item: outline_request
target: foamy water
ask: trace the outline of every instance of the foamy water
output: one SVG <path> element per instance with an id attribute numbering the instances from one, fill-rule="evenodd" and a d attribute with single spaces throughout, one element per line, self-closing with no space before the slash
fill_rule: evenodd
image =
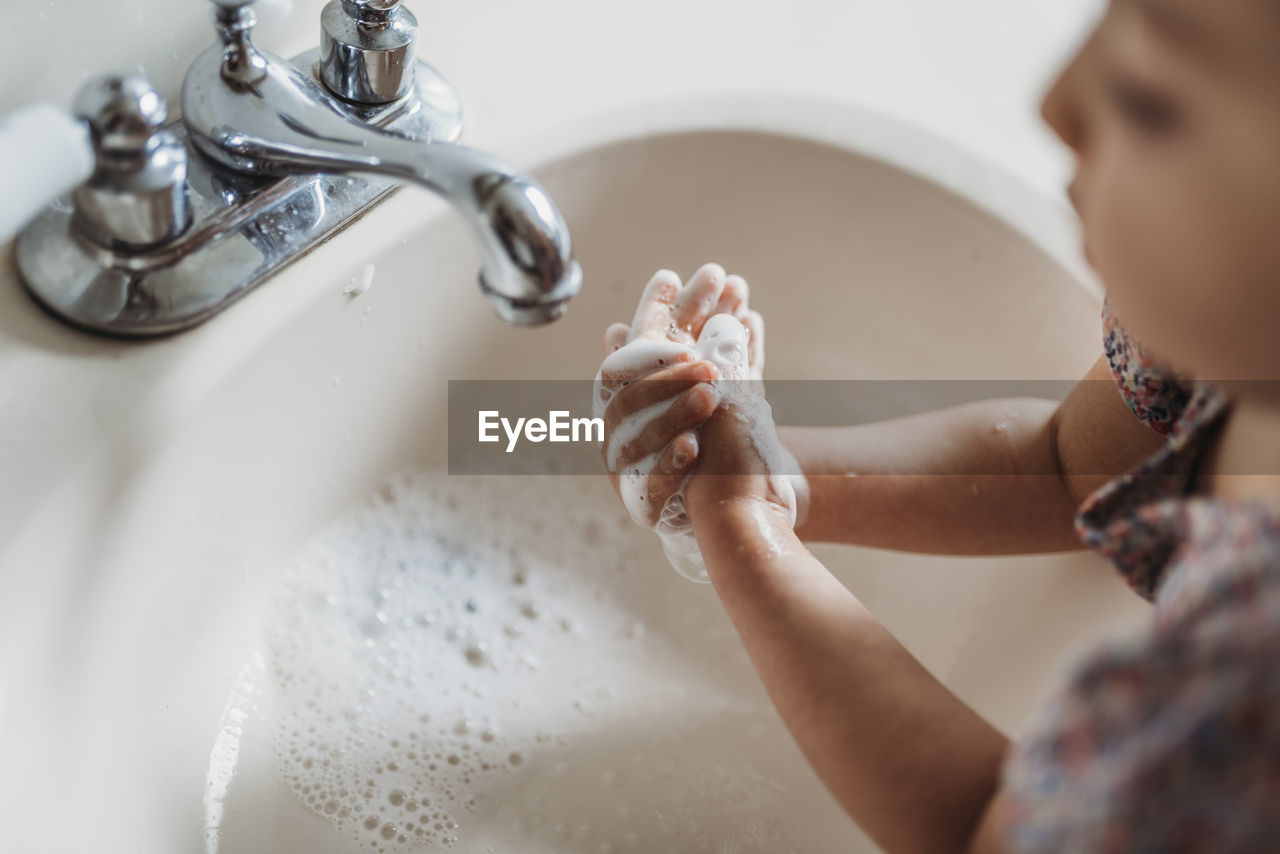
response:
<path id="1" fill-rule="evenodd" d="M 846 850 L 854 831 L 806 766 L 768 703 L 711 589 L 687 585 L 667 569 L 655 537 L 631 523 L 602 477 L 454 477 L 419 471 L 398 477 L 368 505 L 311 542 L 288 570 L 273 607 L 257 689 L 268 698 L 258 710 L 228 714 L 241 775 L 218 771 L 229 809 L 219 810 L 211 850 L 238 851 L 239 839 L 290 840 L 288 813 L 235 805 L 237 786 L 262 802 L 262 769 L 311 815 L 305 850 L 530 852 L 805 851 Z M 254 726 L 264 736 L 252 747 Z"/>

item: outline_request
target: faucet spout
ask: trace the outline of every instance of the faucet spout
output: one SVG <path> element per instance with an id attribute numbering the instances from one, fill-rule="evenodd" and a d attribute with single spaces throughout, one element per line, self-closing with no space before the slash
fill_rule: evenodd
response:
<path id="1" fill-rule="evenodd" d="M 574 258 L 568 227 L 546 191 L 531 178 L 493 156 L 453 143 L 414 140 L 358 122 L 342 111 L 333 95 L 308 73 L 269 53 L 257 51 L 247 39 L 252 21 L 232 17 L 252 14 L 240 7 L 229 15 L 219 8 L 224 43 L 209 48 L 190 66 L 182 87 L 182 115 L 193 144 L 208 157 L 229 168 L 244 173 L 273 176 L 326 172 L 383 174 L 420 185 L 448 199 L 471 227 L 481 255 L 480 286 L 504 321 L 518 325 L 538 325 L 558 318 L 581 286 L 582 270 Z"/>

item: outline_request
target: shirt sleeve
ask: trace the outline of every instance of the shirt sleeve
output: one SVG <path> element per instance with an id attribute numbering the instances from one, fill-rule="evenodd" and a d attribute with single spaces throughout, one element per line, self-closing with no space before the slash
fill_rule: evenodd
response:
<path id="1" fill-rule="evenodd" d="M 1138 341 L 1131 336 L 1112 312 L 1109 303 L 1104 301 L 1102 316 L 1104 350 L 1113 376 L 1124 400 L 1136 417 L 1158 434 L 1165 436 L 1172 435 L 1193 391 L 1190 383 L 1177 380 L 1172 371 L 1160 365 L 1145 352 Z"/>
<path id="2" fill-rule="evenodd" d="M 1171 854 L 1208 851 L 1223 853 L 1274 850 L 1280 841 L 1280 653 L 1280 596 L 1273 578 L 1269 593 L 1256 576 L 1246 574 L 1213 586 L 1200 602 L 1175 619 L 1160 622 L 1144 635 L 1111 646 L 1083 661 L 1022 742 L 1012 750 L 1004 770 L 1005 825 L 1012 850 L 1019 852 L 1126 852 Z"/>

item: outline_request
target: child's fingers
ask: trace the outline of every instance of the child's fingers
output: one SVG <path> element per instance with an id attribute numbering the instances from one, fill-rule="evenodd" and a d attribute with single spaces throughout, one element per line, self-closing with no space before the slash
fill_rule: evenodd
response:
<path id="1" fill-rule="evenodd" d="M 664 414 L 648 422 L 637 435 L 614 453 L 612 446 L 617 437 L 609 436 L 610 453 L 607 458 L 611 471 L 618 472 L 665 448 L 677 434 L 696 427 L 706 421 L 715 410 L 719 400 L 714 387 L 700 383 L 682 394 Z"/>
<path id="2" fill-rule="evenodd" d="M 613 323 L 605 332 L 602 343 L 603 351 L 606 356 L 611 354 L 626 345 L 630 330 L 630 327 L 624 323 Z"/>
<path id="3" fill-rule="evenodd" d="M 702 361 L 676 365 L 653 373 L 619 390 L 614 396 L 605 412 L 605 429 L 609 434 L 627 417 L 657 403 L 675 398 L 696 384 L 711 382 L 718 378 L 719 372 L 715 365 L 708 361 Z"/>
<path id="4" fill-rule="evenodd" d="M 746 309 L 749 298 L 749 288 L 745 279 L 737 274 L 727 276 L 724 288 L 713 314 L 730 314 L 742 319 L 739 315 Z"/>
<path id="5" fill-rule="evenodd" d="M 714 263 L 709 263 L 702 266 L 689 280 L 676 301 L 674 319 L 679 328 L 689 332 L 695 339 L 700 332 L 702 324 L 712 313 L 719 301 L 725 285 L 726 275 L 724 268 Z"/>
<path id="6" fill-rule="evenodd" d="M 682 484 L 697 457 L 698 449 L 696 435 L 690 431 L 677 436 L 670 444 L 648 478 L 646 486 L 646 506 L 650 524 L 656 523 L 668 499 Z"/>
<path id="7" fill-rule="evenodd" d="M 630 348 L 614 352 L 605 358 L 600 370 L 600 379 L 605 388 L 612 389 L 653 373 L 666 367 L 694 361 L 694 357 L 690 349 L 680 343 L 665 341 L 646 341 L 643 351 L 634 351 Z"/>
<path id="8" fill-rule="evenodd" d="M 764 350 L 764 321 L 760 313 L 753 310 L 747 310 L 740 319 L 748 329 L 749 337 L 749 364 L 754 375 L 757 379 L 763 375 L 765 355 Z"/>
<path id="9" fill-rule="evenodd" d="M 681 290 L 681 281 L 673 271 L 664 269 L 656 272 L 645 287 L 631 325 L 631 339 L 647 336 L 665 338 L 667 330 L 672 320 L 673 306 Z"/>

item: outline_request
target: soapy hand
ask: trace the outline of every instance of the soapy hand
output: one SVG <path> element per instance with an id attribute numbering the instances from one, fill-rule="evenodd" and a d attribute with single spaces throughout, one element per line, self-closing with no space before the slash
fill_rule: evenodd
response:
<path id="1" fill-rule="evenodd" d="M 742 498 L 780 512 L 790 526 L 796 524 L 797 494 L 788 474 L 796 471 L 795 462 L 777 437 L 771 408 L 764 395 L 763 383 L 751 377 L 747 364 L 748 330 L 730 315 L 718 315 L 708 319 L 694 348 L 695 354 L 706 358 L 719 368 L 721 380 L 716 386 L 720 398 L 718 408 L 700 429 L 702 452 L 676 508 L 668 508 L 669 515 L 682 510 L 685 521 L 711 519 L 727 504 Z"/>
<path id="2" fill-rule="evenodd" d="M 795 522 L 798 489 L 786 474 L 796 474 L 795 482 L 804 485 L 793 458 L 779 442 L 760 381 L 763 364 L 763 324 L 759 314 L 748 309 L 746 283 L 738 277 L 725 277 L 718 265 L 706 265 L 681 289 L 674 274 L 661 270 L 648 284 L 631 327 L 616 323 L 605 336 L 606 359 L 596 380 L 596 414 L 605 418 L 605 460 L 614 485 L 635 522 L 658 530 L 677 568 L 687 569 L 671 552 L 672 540 L 690 525 L 689 508 L 679 494 L 691 471 L 710 475 L 694 492 L 693 504 L 707 507 L 728 497 L 759 497 Z"/>
<path id="3" fill-rule="evenodd" d="M 701 451 L 698 461 L 685 485 L 682 498 L 685 511 L 696 528 L 704 524 L 714 524 L 722 514 L 748 503 L 782 517 L 788 526 L 795 527 L 798 511 L 808 498 L 801 488 L 808 485 L 797 471 L 794 459 L 778 440 L 768 405 L 761 399 L 763 410 L 754 402 L 724 402 L 700 429 Z"/>
<path id="4" fill-rule="evenodd" d="M 606 332 L 603 343 L 606 359 L 596 380 L 595 414 L 605 419 L 605 461 L 615 487 L 637 524 L 653 527 L 669 497 L 677 490 L 698 456 L 697 428 L 714 412 L 720 398 L 712 384 L 720 378 L 720 371 L 709 360 L 697 360 L 692 350 L 710 317 L 729 314 L 746 330 L 745 362 L 749 376 L 759 380 L 763 369 L 763 320 L 748 307 L 748 284 L 739 276 L 728 276 L 720 265 L 704 264 L 683 287 L 676 273 L 660 269 L 646 285 L 631 325 L 616 323 Z"/>
<path id="5" fill-rule="evenodd" d="M 728 314 L 737 318 L 749 330 L 750 348 L 748 360 L 753 380 L 763 377 L 764 359 L 763 321 L 759 313 L 748 309 L 749 287 L 741 276 L 727 274 L 719 264 L 704 264 L 682 287 L 679 277 L 670 270 L 659 270 L 646 285 L 631 324 L 615 323 L 605 333 L 603 345 L 606 357 L 635 340 L 644 339 L 677 343 L 692 348 L 709 318 L 719 314 Z"/>

